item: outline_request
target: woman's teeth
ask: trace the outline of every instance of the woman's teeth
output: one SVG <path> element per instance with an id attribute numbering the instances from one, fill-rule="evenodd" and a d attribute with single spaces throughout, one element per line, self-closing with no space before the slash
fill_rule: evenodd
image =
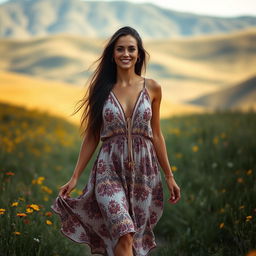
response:
<path id="1" fill-rule="evenodd" d="M 130 62 L 130 60 L 121 60 L 122 63 L 126 64 Z"/>

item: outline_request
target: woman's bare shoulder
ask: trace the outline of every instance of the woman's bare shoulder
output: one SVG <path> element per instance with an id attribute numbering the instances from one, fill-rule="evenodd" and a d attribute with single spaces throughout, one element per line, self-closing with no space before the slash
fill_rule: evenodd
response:
<path id="1" fill-rule="evenodd" d="M 161 85 L 155 80 L 151 78 L 147 78 L 146 81 L 146 86 L 150 95 L 150 97 L 152 100 L 152 101 L 159 98 L 160 96 L 161 98 Z"/>

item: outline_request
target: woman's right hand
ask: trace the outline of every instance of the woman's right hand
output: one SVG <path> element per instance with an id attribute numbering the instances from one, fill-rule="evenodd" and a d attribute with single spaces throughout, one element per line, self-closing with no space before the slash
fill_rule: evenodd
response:
<path id="1" fill-rule="evenodd" d="M 168 200 L 169 202 L 174 204 L 175 203 L 179 200 L 180 200 L 181 196 L 180 189 L 176 182 L 175 181 L 173 177 L 170 177 L 166 179 L 166 182 L 168 186 L 168 188 L 170 192 L 170 198 Z"/>
<path id="2" fill-rule="evenodd" d="M 60 187 L 59 196 L 62 196 L 65 200 L 68 196 L 69 197 L 70 192 L 75 188 L 77 184 L 77 180 L 76 179 L 72 179 L 72 177 L 67 183 Z"/>

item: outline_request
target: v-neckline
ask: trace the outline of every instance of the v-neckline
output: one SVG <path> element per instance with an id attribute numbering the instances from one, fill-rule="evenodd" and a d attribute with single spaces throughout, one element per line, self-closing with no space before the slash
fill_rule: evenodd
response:
<path id="1" fill-rule="evenodd" d="M 128 117 L 126 115 L 124 109 L 122 105 L 118 99 L 113 91 L 111 90 L 112 95 L 113 95 L 120 107 L 122 111 L 124 119 L 125 119 L 126 122 L 129 117 L 131 119 L 132 119 L 135 111 L 136 109 L 136 107 L 141 95 L 145 88 L 145 84 L 142 89 L 140 91 L 138 95 L 134 105 L 132 111 L 131 115 Z"/>

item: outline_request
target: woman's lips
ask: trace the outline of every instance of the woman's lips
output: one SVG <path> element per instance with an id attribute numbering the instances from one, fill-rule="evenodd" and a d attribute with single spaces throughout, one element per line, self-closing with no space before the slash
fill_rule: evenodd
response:
<path id="1" fill-rule="evenodd" d="M 125 64 L 127 64 L 132 60 L 130 59 L 121 59 L 121 62 Z"/>

